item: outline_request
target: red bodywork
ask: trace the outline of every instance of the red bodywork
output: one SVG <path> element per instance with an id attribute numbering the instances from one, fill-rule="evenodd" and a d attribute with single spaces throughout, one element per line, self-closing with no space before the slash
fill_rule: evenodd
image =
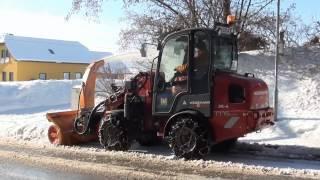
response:
<path id="1" fill-rule="evenodd" d="M 213 116 L 210 120 L 212 131 L 212 137 L 217 143 L 225 140 L 243 136 L 248 133 L 256 131 L 274 124 L 273 113 L 273 109 L 269 107 L 269 99 L 268 88 L 265 82 L 260 79 L 242 76 L 234 73 L 217 72 L 214 81 L 215 86 L 213 94 L 213 110 L 212 114 Z M 228 92 L 231 84 L 236 84 L 242 86 L 244 89 L 244 101 L 235 103 L 230 103 Z"/>
<path id="2" fill-rule="evenodd" d="M 274 124 L 273 113 L 273 109 L 269 107 L 269 97 L 267 84 L 262 80 L 257 78 L 245 76 L 230 72 L 217 72 L 213 78 L 214 84 L 213 94 L 211 102 L 213 102 L 212 116 L 209 120 L 212 132 L 212 138 L 216 144 L 217 143 L 230 139 L 241 137 L 251 132 L 257 131 L 270 126 Z M 152 114 L 152 97 L 153 77 L 146 73 L 145 76 L 141 75 L 141 79 L 138 77 L 137 79 L 144 81 L 142 88 L 138 91 L 138 95 L 145 100 L 144 108 L 145 110 L 144 129 L 147 131 L 157 129 L 159 135 L 163 136 L 169 116 L 153 117 Z M 235 84 L 244 88 L 244 100 L 241 102 L 231 103 L 229 99 L 229 86 Z M 154 121 L 159 123 L 156 128 Z"/>

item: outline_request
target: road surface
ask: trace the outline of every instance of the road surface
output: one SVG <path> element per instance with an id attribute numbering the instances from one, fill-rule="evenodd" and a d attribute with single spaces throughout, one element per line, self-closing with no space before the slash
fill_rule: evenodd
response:
<path id="1" fill-rule="evenodd" d="M 320 167 L 319 161 L 309 161 L 271 158 L 237 154 L 214 154 L 209 156 L 207 160 L 186 161 L 172 157 L 167 149 L 162 146 L 153 148 L 142 148 L 128 152 L 112 152 L 90 146 L 76 146 L 70 147 L 46 145 L 35 145 L 26 143 L 0 142 L 0 177 L 4 177 L 4 179 L 102 179 L 202 179 L 256 179 L 262 180 L 267 179 L 303 179 L 308 178 L 319 179 L 319 174 L 301 173 L 297 173 L 278 171 L 272 168 L 267 168 L 276 164 L 279 167 L 291 167 L 295 164 L 299 167 L 305 167 L 316 170 Z M 150 149 L 149 153 L 144 149 Z M 249 165 L 253 166 L 248 169 Z"/>

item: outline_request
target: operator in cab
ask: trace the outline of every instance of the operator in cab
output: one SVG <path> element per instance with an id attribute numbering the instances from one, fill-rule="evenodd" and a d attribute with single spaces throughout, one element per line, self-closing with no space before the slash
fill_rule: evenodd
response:
<path id="1" fill-rule="evenodd" d="M 192 86 L 198 88 L 193 88 L 193 93 L 203 93 L 206 91 L 208 83 L 208 68 L 210 63 L 209 62 L 209 55 L 207 46 L 204 42 L 200 41 L 200 42 L 196 43 L 194 47 L 194 55 L 192 63 L 193 68 L 192 69 L 191 73 L 191 77 L 193 84 Z M 177 66 L 175 69 L 175 71 L 183 76 L 187 76 L 187 73 L 189 68 L 189 64 L 188 63 Z"/>

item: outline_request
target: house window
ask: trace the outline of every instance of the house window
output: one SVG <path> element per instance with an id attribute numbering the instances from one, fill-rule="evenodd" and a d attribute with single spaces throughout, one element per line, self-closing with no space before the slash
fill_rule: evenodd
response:
<path id="1" fill-rule="evenodd" d="M 64 72 L 63 75 L 64 79 L 70 79 L 70 72 Z"/>
<path id="2" fill-rule="evenodd" d="M 10 54 L 9 56 L 9 52 L 10 51 L 6 50 L 6 54 L 5 63 L 8 63 L 9 62 L 9 58 Z"/>
<path id="3" fill-rule="evenodd" d="M 3 64 L 5 63 L 5 50 L 1 50 L 1 56 L 0 63 Z"/>
<path id="4" fill-rule="evenodd" d="M 39 79 L 42 80 L 46 80 L 46 73 L 39 73 Z"/>
<path id="5" fill-rule="evenodd" d="M 52 49 L 48 49 L 48 50 L 51 54 L 55 54 L 55 53 Z"/>
<path id="6" fill-rule="evenodd" d="M 76 73 L 75 74 L 75 79 L 81 79 L 82 77 L 82 73 L 78 72 Z"/>
<path id="7" fill-rule="evenodd" d="M 2 81 L 6 81 L 6 72 L 2 72 Z"/>
<path id="8" fill-rule="evenodd" d="M 9 72 L 9 81 L 14 81 L 14 73 L 13 72 Z"/>
<path id="9" fill-rule="evenodd" d="M 9 60 L 9 55 L 10 57 L 9 52 L 8 50 L 1 50 L 1 56 L 0 63 L 2 63 L 3 64 L 8 62 Z"/>

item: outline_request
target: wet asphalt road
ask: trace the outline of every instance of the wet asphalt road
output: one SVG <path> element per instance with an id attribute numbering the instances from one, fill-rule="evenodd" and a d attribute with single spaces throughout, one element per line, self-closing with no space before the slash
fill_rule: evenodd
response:
<path id="1" fill-rule="evenodd" d="M 0 179 L 68 179 L 72 180 L 75 179 L 79 180 L 86 179 L 174 179 L 255 179 L 265 180 L 270 179 L 305 179 L 302 177 L 298 178 L 293 176 L 287 176 L 279 174 L 253 174 L 243 173 L 226 168 L 219 170 L 219 166 L 215 169 L 202 168 L 197 166 L 185 166 L 177 161 L 157 160 L 157 158 L 139 159 L 126 156 L 113 156 L 113 153 L 92 153 L 78 150 L 79 146 L 74 150 L 69 148 L 37 146 L 18 145 L 5 143 L 0 143 Z M 230 155 L 212 155 L 207 158 L 217 161 L 227 162 L 232 161 L 246 164 L 243 159 L 247 159 L 249 164 L 253 163 L 258 166 L 270 161 L 274 165 L 275 162 L 284 164 L 281 161 L 268 158 L 251 156 L 240 154 Z M 147 149 L 155 152 L 149 152 L 143 148 L 138 151 L 151 154 L 165 154 L 170 155 L 171 153 L 165 146 L 159 146 L 155 147 L 150 147 Z M 301 160 L 292 160 L 284 159 L 285 166 L 289 168 L 292 163 L 305 164 L 315 163 L 307 161 L 303 163 Z M 316 162 L 312 167 L 320 165 Z"/>
<path id="2" fill-rule="evenodd" d="M 69 170 L 67 171 L 58 170 L 54 169 L 50 169 L 38 165 L 34 165 L 26 164 L 16 161 L 12 159 L 6 159 L 0 158 L 0 179 L 9 180 L 31 180 L 36 179 L 43 180 L 41 179 L 48 180 L 66 179 L 71 180 L 78 180 L 99 179 L 107 179 L 106 177 L 96 176 L 98 175 L 93 176 L 93 175 L 82 174 L 78 172 L 73 172 Z"/>

